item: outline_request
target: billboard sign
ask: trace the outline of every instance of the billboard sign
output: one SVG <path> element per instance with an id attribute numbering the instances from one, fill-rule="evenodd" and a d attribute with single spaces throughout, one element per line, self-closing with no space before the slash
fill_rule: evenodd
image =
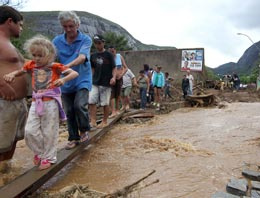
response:
<path id="1" fill-rule="evenodd" d="M 194 71 L 202 71 L 203 67 L 204 54 L 204 50 L 202 49 L 184 49 L 183 51 L 182 49 L 181 67 L 181 71 L 185 71 L 189 70 Z"/>

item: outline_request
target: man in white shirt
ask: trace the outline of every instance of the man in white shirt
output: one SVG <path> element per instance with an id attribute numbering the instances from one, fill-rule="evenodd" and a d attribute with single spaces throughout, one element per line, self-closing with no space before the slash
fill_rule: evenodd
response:
<path id="1" fill-rule="evenodd" d="M 194 77 L 190 74 L 190 70 L 187 70 L 187 77 L 189 80 L 189 87 L 187 95 L 193 95 L 193 85 Z"/>
<path id="2" fill-rule="evenodd" d="M 137 82 L 135 76 L 130 69 L 127 69 L 127 72 L 124 74 L 123 79 L 122 92 L 121 94 L 122 98 L 122 106 L 121 110 L 129 110 L 130 106 L 130 101 L 129 97 L 132 89 L 132 86 L 137 86 Z"/>

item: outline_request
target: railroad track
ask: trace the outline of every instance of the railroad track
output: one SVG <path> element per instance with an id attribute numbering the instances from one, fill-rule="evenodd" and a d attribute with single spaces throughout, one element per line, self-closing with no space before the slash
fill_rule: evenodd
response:
<path id="1" fill-rule="evenodd" d="M 0 188 L 0 198 L 22 198 L 27 196 L 31 194 L 41 187 L 45 183 L 51 178 L 58 172 L 73 159 L 77 156 L 82 153 L 83 149 L 92 143 L 96 141 L 110 129 L 113 124 L 117 122 L 122 116 L 124 112 L 122 112 L 112 119 L 108 119 L 108 126 L 102 129 L 100 129 L 90 133 L 90 140 L 86 142 L 81 144 L 73 149 L 69 150 L 62 149 L 58 151 L 57 158 L 58 159 L 57 163 L 53 165 L 48 169 L 40 171 L 35 167 L 27 171 L 6 185 Z"/>

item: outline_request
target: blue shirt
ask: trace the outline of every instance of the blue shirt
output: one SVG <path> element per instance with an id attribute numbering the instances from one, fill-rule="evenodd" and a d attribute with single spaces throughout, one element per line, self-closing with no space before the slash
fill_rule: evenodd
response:
<path id="1" fill-rule="evenodd" d="M 117 68 L 121 68 L 122 66 L 121 55 L 117 53 L 115 57 L 115 63 Z"/>
<path id="2" fill-rule="evenodd" d="M 84 54 L 86 57 L 86 61 L 83 63 L 79 65 L 70 68 L 78 72 L 79 76 L 76 78 L 72 80 L 67 82 L 61 87 L 62 93 L 71 93 L 76 92 L 81 89 L 84 88 L 88 89 L 88 91 L 91 91 L 92 85 L 92 74 L 90 62 L 90 50 L 92 43 L 92 41 L 90 37 L 78 31 L 78 35 L 74 42 L 70 44 L 66 41 L 66 34 L 64 33 L 61 35 L 56 36 L 53 40 L 53 44 L 55 45 L 57 50 L 57 54 L 59 62 L 65 65 L 76 59 L 80 54 Z"/>
<path id="3" fill-rule="evenodd" d="M 163 73 L 162 72 L 156 73 L 158 72 L 153 72 L 152 78 L 152 82 L 153 86 L 160 87 L 164 87 L 165 83 L 165 78 Z"/>

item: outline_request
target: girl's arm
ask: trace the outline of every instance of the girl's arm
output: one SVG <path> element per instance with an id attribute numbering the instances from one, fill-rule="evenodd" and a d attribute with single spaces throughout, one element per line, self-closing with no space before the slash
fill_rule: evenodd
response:
<path id="1" fill-rule="evenodd" d="M 25 72 L 26 74 L 26 71 L 22 69 L 18 69 L 20 70 L 16 70 L 10 73 L 3 76 L 3 78 L 6 82 L 11 83 L 13 80 L 14 82 L 15 77 L 17 77 L 23 75 Z"/>
<path id="2" fill-rule="evenodd" d="M 65 84 L 66 82 L 71 80 L 75 78 L 79 75 L 78 72 L 75 71 L 71 69 L 68 69 L 66 70 L 62 73 L 66 76 L 64 77 L 59 79 L 54 82 L 54 86 L 61 86 Z"/>

